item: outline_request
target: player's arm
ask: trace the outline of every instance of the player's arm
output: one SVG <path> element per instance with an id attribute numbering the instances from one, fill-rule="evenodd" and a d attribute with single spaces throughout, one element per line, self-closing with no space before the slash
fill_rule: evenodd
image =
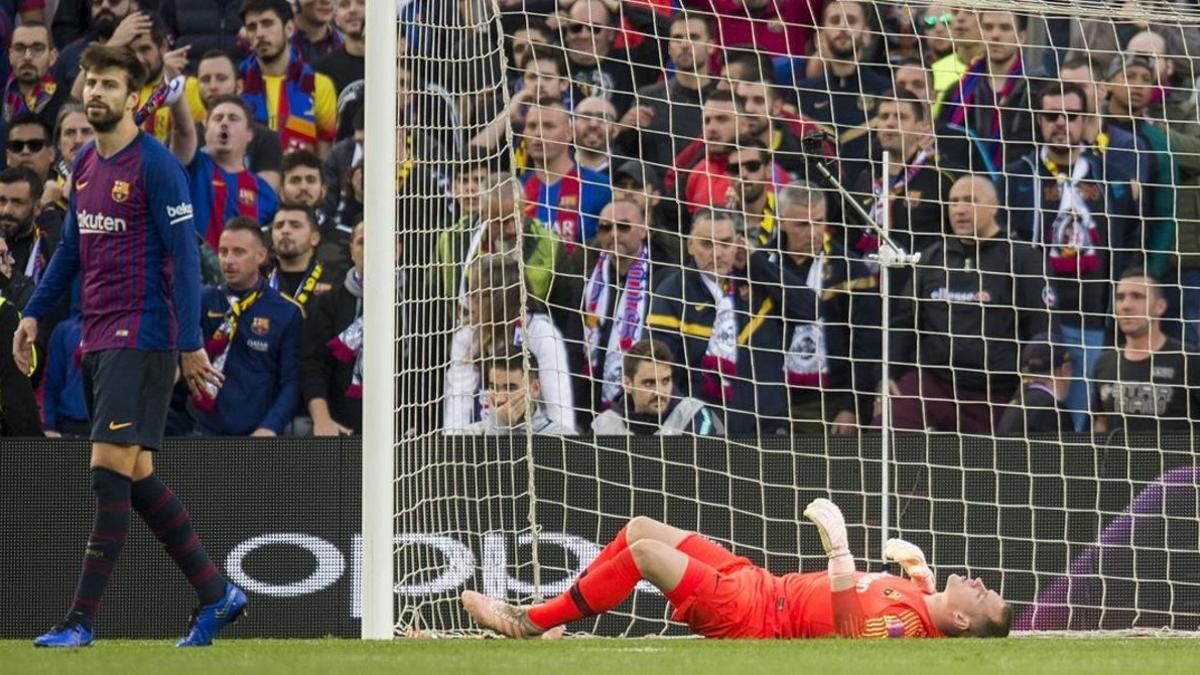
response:
<path id="1" fill-rule="evenodd" d="M 827 499 L 819 498 L 810 503 L 803 514 L 817 526 L 828 561 L 828 574 L 832 598 L 833 618 L 838 635 L 842 637 L 862 637 L 866 628 L 865 617 L 855 591 L 855 566 L 854 559 L 848 548 L 848 538 L 843 515 L 835 504 Z"/>
<path id="2" fill-rule="evenodd" d="M 199 255 L 196 243 L 192 201 L 183 167 L 177 162 L 158 155 L 143 165 L 143 175 L 147 189 L 150 218 L 164 248 L 172 257 L 174 263 L 173 298 L 179 333 L 177 343 L 180 352 L 191 352 L 202 349 L 203 344 L 200 332 L 200 282 Z"/>

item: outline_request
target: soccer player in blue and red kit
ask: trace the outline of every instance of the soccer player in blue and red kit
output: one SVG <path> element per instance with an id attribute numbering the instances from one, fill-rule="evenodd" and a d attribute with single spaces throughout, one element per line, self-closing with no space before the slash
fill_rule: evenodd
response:
<path id="1" fill-rule="evenodd" d="M 829 562 L 825 571 L 777 576 L 695 533 L 684 531 L 642 516 L 631 520 L 600 553 L 565 594 L 531 607 L 516 607 L 472 591 L 462 593 L 462 605 L 477 623 L 510 637 L 561 637 L 563 624 L 613 609 L 626 599 L 643 578 L 660 590 L 674 607 L 673 619 L 687 623 L 694 633 L 710 638 L 797 639 L 826 637 L 875 638 L 1004 637 L 1012 622 L 1012 607 L 980 581 L 950 575 L 943 592 L 936 592 L 935 579 L 919 547 L 897 538 L 886 541 L 883 556 L 900 564 L 908 579 L 885 573 L 856 572 L 843 515 L 833 502 L 818 498 L 803 513 L 817 527 Z"/>
<path id="2" fill-rule="evenodd" d="M 180 646 L 208 646 L 217 632 L 244 612 L 246 595 L 221 575 L 192 529 L 186 508 L 154 473 L 153 452 L 160 447 L 180 352 L 182 373 L 192 391 L 221 385 L 221 375 L 209 363 L 199 332 L 199 261 L 188 187 L 183 168 L 161 143 L 140 131 L 132 118 L 146 71 L 132 51 L 93 44 L 81 55 L 86 113 L 96 138 L 78 152 L 72 176 L 74 183 L 60 243 L 14 337 L 14 359 L 26 369 L 39 324 L 68 289 L 77 273 L 81 275 L 82 360 L 85 397 L 92 421 L 91 477 L 95 501 L 95 525 L 88 539 L 75 597 L 64 621 L 33 641 L 43 647 L 78 647 L 92 644 L 94 617 L 129 530 L 131 509 L 140 515 L 197 592 L 201 603 Z"/>

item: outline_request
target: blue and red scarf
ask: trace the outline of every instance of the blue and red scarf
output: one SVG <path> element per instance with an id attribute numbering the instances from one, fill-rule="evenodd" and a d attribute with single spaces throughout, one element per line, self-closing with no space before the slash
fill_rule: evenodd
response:
<path id="1" fill-rule="evenodd" d="M 957 85 L 951 89 L 950 94 L 944 103 L 945 109 L 949 111 L 946 118 L 950 125 L 965 127 L 969 108 L 980 108 L 986 106 L 994 109 L 989 130 L 990 138 L 988 153 L 993 166 L 1003 167 L 1003 156 L 1002 129 L 1003 111 L 1008 98 L 1023 79 L 1023 58 L 1018 57 L 1007 75 L 1003 89 L 996 93 L 991 101 L 976 101 L 975 97 L 981 83 L 986 82 L 990 76 L 987 57 L 979 57 L 973 62 Z M 972 129 L 977 133 L 983 130 Z"/>
<path id="2" fill-rule="evenodd" d="M 5 89 L 4 110 L 4 119 L 9 120 L 18 115 L 29 112 L 38 113 L 50 102 L 56 92 L 58 85 L 51 72 L 47 72 L 33 87 L 28 97 L 23 94 L 17 81 L 16 75 L 10 75 Z M 33 104 L 28 103 L 32 100 Z"/>
<path id="3" fill-rule="evenodd" d="M 315 115 L 315 71 L 304 62 L 295 48 L 291 46 L 288 68 L 278 102 L 278 110 L 268 111 L 265 79 L 257 57 L 252 56 L 241 62 L 240 71 L 244 80 L 242 97 L 252 108 L 255 121 L 268 126 L 278 133 L 285 153 L 299 149 L 315 150 L 318 138 Z"/>

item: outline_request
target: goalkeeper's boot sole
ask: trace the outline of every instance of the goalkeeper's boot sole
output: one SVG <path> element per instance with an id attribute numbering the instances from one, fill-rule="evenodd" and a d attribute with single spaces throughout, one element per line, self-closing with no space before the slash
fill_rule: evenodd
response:
<path id="1" fill-rule="evenodd" d="M 248 602 L 246 595 L 241 589 L 227 582 L 225 593 L 221 599 L 211 604 L 202 606 L 195 610 L 190 621 L 188 634 L 177 643 L 177 647 L 196 647 L 209 646 L 219 631 L 245 615 Z"/>
<path id="2" fill-rule="evenodd" d="M 528 609 L 514 606 L 470 590 L 463 592 L 460 599 L 464 608 L 477 624 L 507 637 L 519 639 L 529 638 L 556 639 L 563 637 L 565 630 L 561 625 L 547 630 L 540 629 L 528 619 Z"/>
<path id="3" fill-rule="evenodd" d="M 60 623 L 39 637 L 35 638 L 34 643 L 35 647 L 58 648 L 76 648 L 92 646 L 94 640 L 92 631 L 79 624 Z"/>

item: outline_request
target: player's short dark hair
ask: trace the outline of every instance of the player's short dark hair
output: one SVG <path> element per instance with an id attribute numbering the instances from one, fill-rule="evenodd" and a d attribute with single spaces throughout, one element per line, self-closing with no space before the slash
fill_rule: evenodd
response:
<path id="1" fill-rule="evenodd" d="M 40 128 L 44 133 L 45 137 L 48 143 L 52 138 L 52 131 L 43 119 L 35 113 L 27 111 L 16 115 L 8 122 L 8 131 L 10 132 L 17 127 L 26 126 L 35 126 Z"/>
<path id="2" fill-rule="evenodd" d="M 538 364 L 535 356 L 531 351 L 527 354 L 519 347 L 512 346 L 492 353 L 484 359 L 483 376 L 485 386 L 490 386 L 492 381 L 491 374 L 493 370 L 501 370 L 507 372 L 514 372 L 528 370 L 531 381 L 537 378 Z"/>
<path id="3" fill-rule="evenodd" d="M 1043 109 L 1044 99 L 1051 96 L 1065 97 L 1073 94 L 1078 96 L 1085 111 L 1089 104 L 1089 99 L 1087 94 L 1079 84 L 1072 82 L 1051 81 L 1044 84 L 1036 91 L 1036 95 L 1032 102 L 1035 107 L 1035 112 Z"/>
<path id="4" fill-rule="evenodd" d="M 316 169 L 324 182 L 323 172 L 321 172 L 322 166 L 321 160 L 316 154 L 309 150 L 305 149 L 299 149 L 286 153 L 282 158 L 280 175 L 285 178 L 288 173 L 300 167 Z"/>
<path id="5" fill-rule="evenodd" d="M 231 232 L 242 231 L 252 233 L 259 243 L 265 247 L 266 243 L 263 237 L 262 229 L 258 221 L 252 218 L 244 216 L 237 216 L 228 220 L 223 228 L 223 232 Z"/>
<path id="6" fill-rule="evenodd" d="M 292 4 L 286 0 L 244 0 L 239 10 L 239 16 L 244 23 L 247 14 L 269 12 L 274 12 L 279 18 L 282 24 L 294 20 L 294 15 Z"/>
<path id="7" fill-rule="evenodd" d="M 1096 80 L 1096 65 L 1090 53 L 1081 51 L 1077 52 L 1071 52 L 1065 60 L 1059 65 L 1059 70 L 1066 70 L 1078 68 L 1087 68 L 1092 79 Z"/>
<path id="8" fill-rule="evenodd" d="M 220 59 L 225 60 L 229 62 L 236 77 L 240 75 L 238 63 L 235 57 L 226 50 L 218 49 L 211 49 L 203 54 L 197 63 L 198 64 L 205 61 Z"/>
<path id="9" fill-rule="evenodd" d="M 49 49 L 57 49 L 50 27 L 43 23 L 39 23 L 21 22 L 11 27 L 10 38 L 11 40 L 11 33 L 15 33 L 15 30 L 19 28 L 39 28 L 45 31 Z"/>
<path id="10" fill-rule="evenodd" d="M 302 212 L 305 216 L 308 222 L 309 227 L 315 230 L 317 229 L 317 217 L 316 210 L 312 207 L 299 202 L 283 202 L 277 208 L 276 214 L 283 211 L 293 211 Z"/>
<path id="11" fill-rule="evenodd" d="M 0 185 L 12 185 L 23 182 L 29 185 L 32 202 L 36 204 L 40 200 L 43 190 L 43 184 L 36 173 L 31 169 L 25 166 L 10 166 L 0 172 Z"/>
<path id="12" fill-rule="evenodd" d="M 1008 636 L 1011 630 L 1013 618 L 1013 609 L 1012 604 L 1005 602 L 998 617 L 994 619 L 989 617 L 980 622 L 978 626 L 973 626 L 969 632 L 972 636 L 984 638 L 993 637 L 1002 638 Z"/>
<path id="13" fill-rule="evenodd" d="M 218 106 L 228 104 L 235 105 L 243 112 L 247 119 L 248 124 L 252 124 L 254 120 L 254 112 L 242 97 L 235 94 L 223 94 L 214 98 L 208 106 L 206 120 L 211 116 Z"/>
<path id="14" fill-rule="evenodd" d="M 668 364 L 674 363 L 675 357 L 668 345 L 658 340 L 650 339 L 643 339 L 636 343 L 627 350 L 623 358 L 622 365 L 625 376 L 632 378 L 637 369 L 642 362 L 658 362 Z"/>
<path id="15" fill-rule="evenodd" d="M 110 47 L 96 43 L 92 43 L 84 50 L 79 59 L 79 66 L 81 71 L 119 69 L 125 73 L 130 92 L 139 92 L 144 85 L 148 75 L 145 67 L 132 51 L 124 47 Z"/>

